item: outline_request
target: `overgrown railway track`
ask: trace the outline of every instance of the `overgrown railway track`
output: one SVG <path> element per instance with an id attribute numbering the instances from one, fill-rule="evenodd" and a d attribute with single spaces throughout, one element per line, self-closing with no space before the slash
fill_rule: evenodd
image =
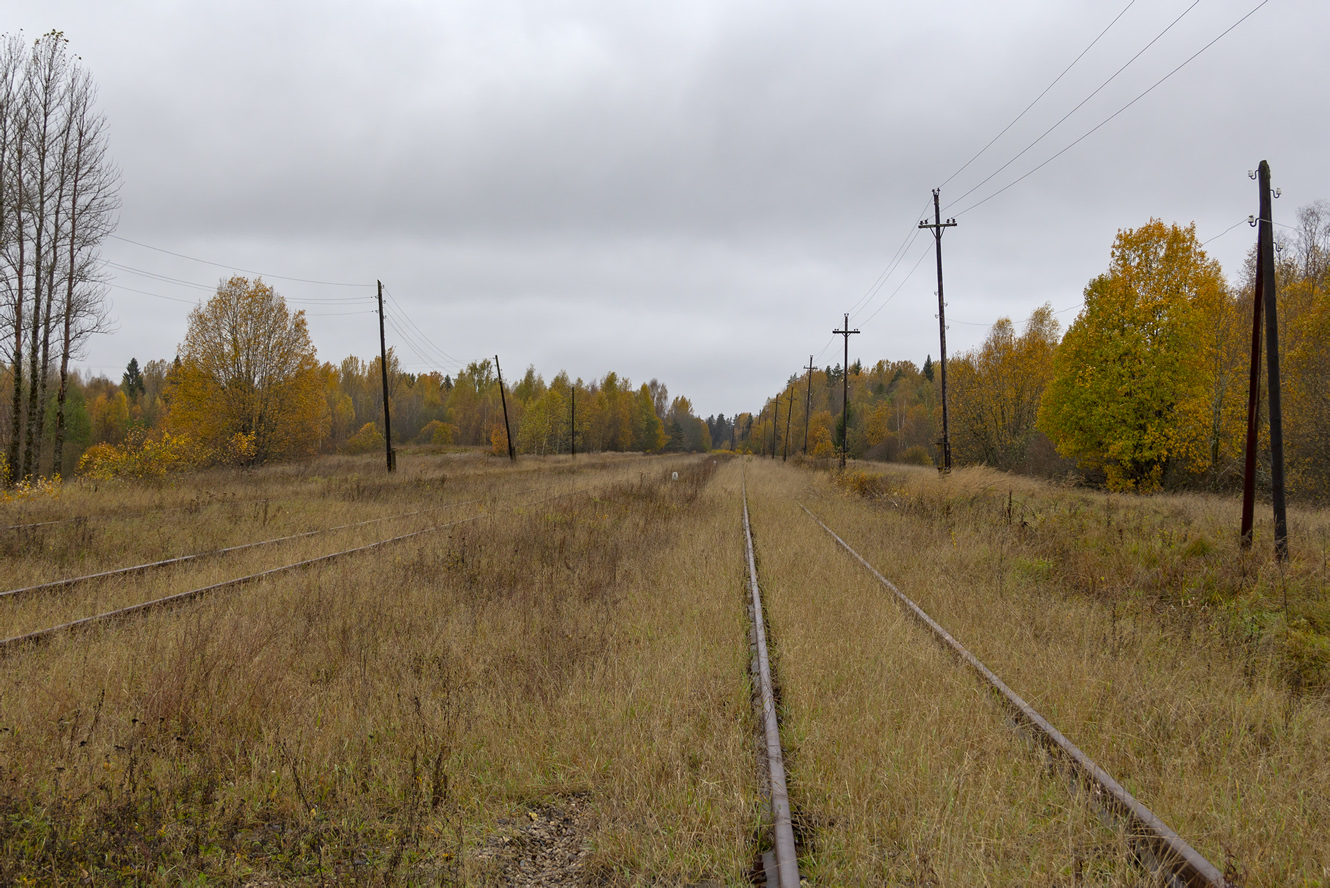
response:
<path id="1" fill-rule="evenodd" d="M 762 874 L 765 884 L 774 888 L 796 888 L 800 883 L 797 856 L 778 720 L 761 594 L 756 565 L 745 482 L 743 490 L 743 517 L 751 625 L 752 669 L 760 705 L 762 740 L 759 757 L 765 776 L 765 788 L 771 813 L 771 842 L 774 850 L 764 855 Z"/>
<path id="2" fill-rule="evenodd" d="M 76 632 L 179 605 L 212 593 L 247 585 L 266 579 L 333 561 L 478 520 L 490 513 L 483 512 L 469 517 L 428 527 L 377 541 L 302 560 L 123 607 L 0 640 L 0 658 L 45 642 L 64 633 Z M 176 559 L 16 590 L 2 594 L 9 595 L 69 585 L 84 580 L 130 572 L 137 572 L 219 553 L 209 552 Z M 230 552 L 310 536 L 327 531 L 315 531 L 275 540 L 263 541 L 219 551 Z M 519 509 L 586 492 L 584 488 L 520 504 L 514 507 Z M 390 519 L 385 518 L 344 526 L 353 527 Z"/>
<path id="3" fill-rule="evenodd" d="M 898 603 L 944 647 L 983 681 L 1009 713 L 1017 728 L 1033 739 L 1063 766 L 1100 812 L 1123 826 L 1125 836 L 1139 862 L 1165 884 L 1179 888 L 1225 888 L 1230 884 L 1219 870 L 1064 735 L 946 630 L 805 506 L 799 507 L 879 583 L 893 594 Z"/>

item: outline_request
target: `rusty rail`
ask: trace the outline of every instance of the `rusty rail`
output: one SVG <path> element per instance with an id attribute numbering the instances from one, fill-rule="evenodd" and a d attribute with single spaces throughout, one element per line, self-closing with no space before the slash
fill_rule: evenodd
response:
<path id="1" fill-rule="evenodd" d="M 294 570 L 329 561 L 347 555 L 363 552 L 428 533 L 483 518 L 483 514 L 415 531 L 369 544 L 285 565 L 242 577 L 179 593 L 28 633 L 0 640 L 0 657 L 26 645 L 45 642 L 58 633 L 85 629 L 97 624 L 121 619 L 150 610 L 181 603 L 208 593 L 245 584 Z"/>
<path id="2" fill-rule="evenodd" d="M 83 582 L 144 572 L 207 557 L 222 555 L 331 532 L 414 516 L 448 507 L 474 504 L 480 500 L 471 500 L 405 513 L 304 532 L 287 536 L 249 543 L 146 563 L 103 571 L 91 574 L 33 585 L 0 592 L 0 599 L 15 596 L 60 588 Z"/>
<path id="3" fill-rule="evenodd" d="M 903 593 L 806 507 L 800 504 L 804 511 L 882 584 L 891 591 L 912 616 L 933 632 L 938 639 L 998 693 L 1018 724 L 1028 729 L 1051 754 L 1069 766 L 1097 804 L 1128 827 L 1128 838 L 1141 861 L 1165 879 L 1166 884 L 1180 888 L 1226 888 L 1229 884 L 1221 872 L 1077 747 L 921 608 Z"/>
<path id="4" fill-rule="evenodd" d="M 477 520 L 488 513 L 483 513 L 466 518 L 430 527 L 364 545 L 285 565 L 242 577 L 179 593 L 28 633 L 0 640 L 0 658 L 26 645 L 42 643 L 61 632 L 85 629 L 100 623 L 113 621 L 158 608 L 181 603 L 208 593 L 248 583 L 294 570 L 330 561 L 343 556 L 362 552 L 429 533 Z M 591 488 L 585 487 L 514 507 L 521 508 L 588 492 Z"/>
<path id="5" fill-rule="evenodd" d="M 798 888 L 800 881 L 789 800 L 766 639 L 766 633 L 754 554 L 745 480 L 743 491 L 743 520 L 753 623 L 752 630 L 757 651 L 756 656 L 763 720 L 763 726 L 773 822 L 772 832 L 775 850 L 774 883 L 768 875 L 768 885 L 774 888 Z"/>

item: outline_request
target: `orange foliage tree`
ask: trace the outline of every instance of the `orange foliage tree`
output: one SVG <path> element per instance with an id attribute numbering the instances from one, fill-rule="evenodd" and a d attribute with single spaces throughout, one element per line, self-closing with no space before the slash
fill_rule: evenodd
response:
<path id="1" fill-rule="evenodd" d="M 237 439 L 252 438 L 252 462 L 311 455 L 316 452 L 327 425 L 324 379 L 309 337 L 303 311 L 289 313 L 282 297 L 260 280 L 236 276 L 221 283 L 215 296 L 190 314 L 185 340 L 181 347 L 171 417 L 172 426 L 209 448 L 226 452 Z"/>

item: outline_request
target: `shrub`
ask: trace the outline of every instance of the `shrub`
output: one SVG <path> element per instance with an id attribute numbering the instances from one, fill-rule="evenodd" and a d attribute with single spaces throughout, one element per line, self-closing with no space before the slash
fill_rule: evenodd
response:
<path id="1" fill-rule="evenodd" d="M 237 435 L 232 440 L 227 451 L 217 452 L 201 446 L 193 439 L 184 435 L 173 435 L 167 432 L 152 436 L 141 430 L 133 430 L 121 445 L 98 444 L 86 450 L 79 463 L 78 472 L 101 481 L 120 476 L 139 477 L 160 477 L 170 472 L 185 470 L 206 465 L 235 462 L 249 452 L 252 461 L 252 450 L 246 451 L 246 435 Z"/>
<path id="2" fill-rule="evenodd" d="M 454 425 L 437 420 L 433 420 L 424 427 L 416 438 L 416 443 L 437 446 L 446 446 L 456 443 L 458 428 Z"/>
<path id="3" fill-rule="evenodd" d="M 349 438 L 346 445 L 347 451 L 352 454 L 364 454 L 383 449 L 386 441 L 374 422 L 369 422 Z"/>
<path id="4" fill-rule="evenodd" d="M 905 449 L 897 458 L 897 462 L 913 465 L 929 466 L 933 466 L 934 462 L 929 448 L 922 445 L 914 445 Z"/>

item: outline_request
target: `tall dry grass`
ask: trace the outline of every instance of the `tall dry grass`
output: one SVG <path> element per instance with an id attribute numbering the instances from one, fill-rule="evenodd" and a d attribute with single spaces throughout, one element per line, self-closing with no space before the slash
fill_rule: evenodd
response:
<path id="1" fill-rule="evenodd" d="M 814 885 L 983 885 L 1040 884 L 1135 885 L 1141 881 L 1124 848 L 1100 824 L 1081 796 L 1069 793 L 1065 778 L 1009 728 L 1004 713 L 919 625 L 907 618 L 895 601 L 798 508 L 796 503 L 826 484 L 824 479 L 758 460 L 749 463 L 749 491 L 759 563 L 781 683 L 783 737 L 804 873 Z"/>
<path id="2" fill-rule="evenodd" d="M 320 519 L 371 506 L 391 510 L 469 491 L 488 497 L 483 520 L 310 570 L 287 574 L 138 620 L 56 640 L 0 662 L 0 882 L 124 883 L 488 884 L 502 875 L 475 852 L 534 804 L 585 793 L 593 812 L 585 872 L 607 884 L 740 880 L 748 864 L 757 814 L 751 756 L 735 471 L 716 479 L 713 466 L 696 459 L 615 459 L 409 461 L 390 479 L 369 462 L 322 462 L 307 470 L 278 470 L 253 482 L 274 501 L 285 492 Z M 301 553 L 295 549 L 204 565 L 186 575 L 127 580 L 139 597 Z M 230 539 L 225 508 L 192 513 L 199 535 Z M 74 502 L 80 510 L 114 511 L 125 505 L 103 489 Z M 10 621 L 39 621 L 57 612 L 49 603 Z M 96 596 L 68 600 L 70 607 L 100 607 Z M 91 559 L 99 563 L 117 555 L 110 545 Z M 186 527 L 173 527 L 181 545 L 193 538 Z"/>
<path id="3" fill-rule="evenodd" d="M 1325 513 L 1294 512 L 1294 561 L 1282 570 L 1270 560 L 1268 523 L 1258 526 L 1258 552 L 1244 556 L 1237 547 L 1237 505 L 1209 497 L 1122 497 L 1059 488 L 984 470 L 960 470 L 949 477 L 898 468 L 862 469 L 835 486 L 831 475 L 806 473 L 783 484 L 802 487 L 812 509 L 1113 775 L 1217 865 L 1245 885 L 1322 884 L 1330 876 L 1330 722 L 1324 673 L 1309 628 L 1321 625 L 1326 601 L 1326 566 L 1317 545 L 1327 526 Z"/>

